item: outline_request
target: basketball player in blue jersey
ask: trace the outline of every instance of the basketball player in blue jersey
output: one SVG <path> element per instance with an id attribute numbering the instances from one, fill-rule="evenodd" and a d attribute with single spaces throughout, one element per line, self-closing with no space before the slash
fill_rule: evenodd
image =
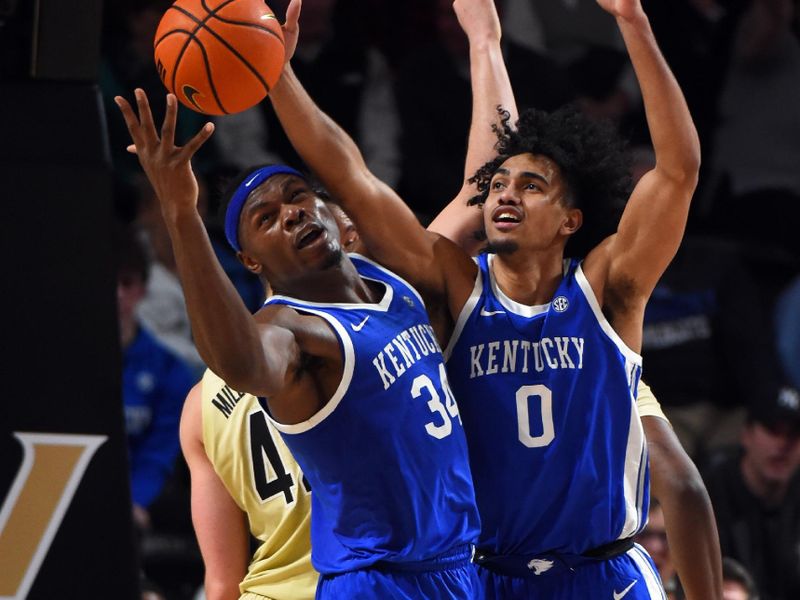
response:
<path id="1" fill-rule="evenodd" d="M 482 598 L 482 593 L 469 557 L 479 530 L 464 433 L 447 378 L 437 339 L 450 324 L 441 318 L 443 295 L 417 289 L 370 260 L 343 255 L 334 218 L 300 173 L 284 167 L 264 167 L 245 174 L 230 200 L 226 216 L 226 234 L 244 264 L 272 287 L 273 295 L 255 317 L 249 315 L 217 263 L 196 210 L 197 188 L 190 159 L 214 130 L 209 124 L 182 148 L 174 143 L 176 99 L 167 96 L 167 114 L 159 136 L 143 91 L 135 91 L 139 117 L 124 99 L 117 98 L 141 163 L 158 196 L 174 248 L 197 343 L 205 362 L 235 389 L 266 398 L 270 415 L 312 487 L 312 563 L 320 573 L 319 598 Z M 486 33 L 495 30 L 496 18 L 493 5 L 482 0 L 462 0 L 470 42 L 481 37 L 482 61 L 498 61 L 500 36 L 484 45 Z M 491 156 L 491 142 L 474 162 L 473 168 Z M 488 93 L 486 108 L 504 102 Z M 435 332 L 424 310 L 433 306 Z"/>
<path id="2" fill-rule="evenodd" d="M 474 263 L 439 236 L 424 232 L 396 196 L 369 173 L 351 140 L 318 111 L 289 70 L 270 96 L 294 146 L 355 221 L 370 252 L 422 288 L 442 295 L 432 311 L 449 310 L 455 330 L 448 349 L 450 378 L 456 379 L 468 434 L 479 506 L 484 514 L 480 553 L 481 573 L 489 597 L 574 598 L 597 597 L 660 598 L 663 592 L 648 556 L 629 539 L 645 525 L 649 482 L 644 434 L 633 403 L 639 375 L 642 315 L 649 294 L 680 243 L 697 175 L 699 150 L 696 133 L 680 90 L 661 56 L 639 1 L 599 1 L 617 20 L 642 88 L 658 163 L 636 186 L 617 229 L 589 252 L 585 261 L 563 260 L 567 241 L 580 229 L 584 216 L 603 219 L 602 200 L 624 202 L 626 164 L 615 159 L 614 141 L 579 116 L 563 111 L 551 117 L 529 112 L 519 123 L 520 133 L 501 126 L 501 155 L 478 172 L 486 234 L 495 253 Z M 485 88 L 473 77 L 476 103 Z"/>

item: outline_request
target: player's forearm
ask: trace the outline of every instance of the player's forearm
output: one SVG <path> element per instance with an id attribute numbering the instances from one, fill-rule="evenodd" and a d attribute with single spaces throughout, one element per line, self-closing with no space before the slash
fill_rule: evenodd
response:
<path id="1" fill-rule="evenodd" d="M 718 534 L 712 506 L 704 484 L 694 464 L 682 448 L 677 438 L 665 420 L 655 417 L 643 417 L 642 421 L 648 441 L 651 469 L 651 484 L 652 494 L 661 504 L 664 514 L 670 551 L 688 600 L 720 600 L 722 593 L 721 558 Z"/>
<path id="2" fill-rule="evenodd" d="M 473 104 L 464 174 L 464 183 L 460 192 L 431 223 L 429 230 L 440 234 L 457 244 L 469 254 L 475 254 L 481 244 L 474 235 L 482 228 L 482 212 L 474 207 L 467 206 L 467 201 L 479 191 L 467 181 L 480 167 L 494 157 L 497 137 L 491 125 L 500 123 L 498 107 L 508 110 L 511 122 L 516 121 L 518 115 L 510 80 L 504 63 L 499 40 L 470 40 L 471 81 Z"/>
<path id="3" fill-rule="evenodd" d="M 681 486 L 673 499 L 662 500 L 668 540 L 672 557 L 687 600 L 713 600 L 722 598 L 721 558 L 718 534 L 709 497 L 704 486 L 697 475 L 697 480 Z"/>
<path id="4" fill-rule="evenodd" d="M 698 135 L 682 92 L 676 80 L 658 47 L 648 19 L 642 10 L 630 21 L 617 16 L 617 22 L 623 37 L 641 89 L 648 124 L 657 162 L 657 169 L 694 190 L 700 163 L 700 145 Z"/>
<path id="5" fill-rule="evenodd" d="M 217 259 L 199 214 L 188 211 L 170 215 L 164 214 L 171 239 L 196 346 L 206 365 L 238 389 L 254 393 L 260 393 L 252 388 L 255 382 L 264 381 L 264 352 L 257 326 Z"/>
<path id="6" fill-rule="evenodd" d="M 347 210 L 346 202 L 352 194 L 351 182 L 356 174 L 368 174 L 367 168 L 362 155 L 352 138 L 336 123 L 318 107 L 297 78 L 288 63 L 281 78 L 269 96 L 283 128 L 296 151 L 330 192 L 338 199 Z"/>

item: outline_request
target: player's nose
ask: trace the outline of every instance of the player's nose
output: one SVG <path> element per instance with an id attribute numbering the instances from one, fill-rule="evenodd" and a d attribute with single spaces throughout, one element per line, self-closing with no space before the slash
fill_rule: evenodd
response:
<path id="1" fill-rule="evenodd" d="M 290 229 L 295 226 L 303 222 L 307 215 L 305 209 L 296 205 L 288 204 L 283 206 L 282 211 L 282 217 L 284 226 L 286 229 Z"/>

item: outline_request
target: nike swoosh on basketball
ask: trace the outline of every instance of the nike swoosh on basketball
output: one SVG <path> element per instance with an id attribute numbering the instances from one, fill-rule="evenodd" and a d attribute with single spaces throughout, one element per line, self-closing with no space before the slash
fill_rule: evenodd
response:
<path id="1" fill-rule="evenodd" d="M 480 316 L 484 316 L 485 317 L 491 316 L 499 314 L 503 314 L 507 311 L 500 310 L 492 311 L 487 311 L 485 308 L 481 308 L 480 312 Z"/>
<path id="2" fill-rule="evenodd" d="M 369 318 L 369 316 L 367 316 L 357 325 L 351 323 L 351 328 L 356 332 L 360 331 L 362 329 Z"/>
<path id="3" fill-rule="evenodd" d="M 614 591 L 613 594 L 613 600 L 619 600 L 625 596 L 638 581 L 639 579 L 635 580 L 624 589 L 620 592 Z"/>
<path id="4" fill-rule="evenodd" d="M 200 91 L 187 84 L 183 85 L 183 92 L 188 101 L 194 105 L 197 109 L 201 111 L 203 110 L 194 98 L 194 96 L 198 94 Z"/>

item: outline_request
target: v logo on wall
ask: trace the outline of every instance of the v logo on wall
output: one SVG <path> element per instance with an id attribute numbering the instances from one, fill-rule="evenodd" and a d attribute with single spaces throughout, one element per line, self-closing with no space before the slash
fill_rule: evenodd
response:
<path id="1" fill-rule="evenodd" d="M 103 435 L 85 435 L 14 432 L 23 447 L 22 463 L 0 511 L 0 600 L 26 598 L 89 463 L 97 450 L 108 438 Z"/>

